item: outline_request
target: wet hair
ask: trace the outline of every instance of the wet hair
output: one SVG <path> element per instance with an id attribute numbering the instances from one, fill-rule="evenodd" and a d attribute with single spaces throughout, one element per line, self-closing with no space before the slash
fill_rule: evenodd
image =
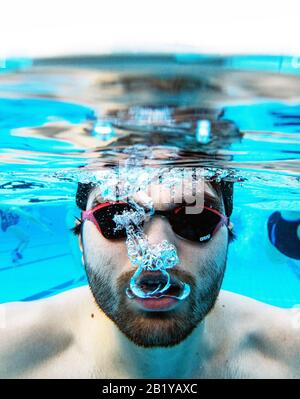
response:
<path id="1" fill-rule="evenodd" d="M 78 185 L 76 195 L 76 206 L 82 210 L 86 210 L 86 208 L 89 196 L 91 192 L 96 185 L 93 183 L 83 183 L 79 182 Z"/>

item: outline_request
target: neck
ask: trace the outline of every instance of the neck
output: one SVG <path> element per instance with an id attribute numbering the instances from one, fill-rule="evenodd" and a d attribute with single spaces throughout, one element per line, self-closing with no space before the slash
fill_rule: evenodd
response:
<path id="1" fill-rule="evenodd" d="M 205 322 L 200 323 L 187 338 L 180 343 L 172 347 L 162 347 L 146 348 L 138 346 L 131 341 L 111 322 L 111 327 L 114 338 L 114 343 L 111 349 L 114 354 L 112 354 L 112 359 L 118 359 L 117 363 L 120 369 L 118 374 L 122 375 L 126 378 L 192 378 L 198 376 L 201 368 L 201 364 L 204 359 L 205 347 Z"/>
<path id="2" fill-rule="evenodd" d="M 207 316 L 204 321 L 197 326 L 188 337 L 178 344 L 171 347 L 162 347 L 146 348 L 138 346 L 128 339 L 118 328 L 99 308 L 92 297 L 92 293 L 89 293 L 90 298 L 89 303 L 90 313 L 94 313 L 94 318 L 84 327 L 89 329 L 83 334 L 89 336 L 89 341 L 90 357 L 94 358 L 95 370 L 95 375 L 99 375 L 102 378 L 197 378 L 201 377 L 201 371 L 209 356 L 209 352 L 212 350 L 211 339 L 210 315 Z M 105 363 L 105 371 L 103 366 Z"/>
<path id="3" fill-rule="evenodd" d="M 177 345 L 170 347 L 165 347 L 145 348 L 138 346 L 132 342 L 119 331 L 117 335 L 122 351 L 121 356 L 128 359 L 130 366 L 130 370 L 132 377 L 145 378 L 192 378 L 199 369 L 199 359 L 201 356 L 204 338 L 204 323 L 198 326 L 187 338 Z"/>

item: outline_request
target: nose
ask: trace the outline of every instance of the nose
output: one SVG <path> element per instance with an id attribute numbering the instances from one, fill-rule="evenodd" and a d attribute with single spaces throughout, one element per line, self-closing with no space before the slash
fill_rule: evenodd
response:
<path id="1" fill-rule="evenodd" d="M 144 232 L 147 236 L 150 243 L 153 244 L 158 244 L 162 242 L 163 240 L 167 240 L 170 243 L 175 244 L 175 236 L 168 220 L 163 216 L 158 215 L 154 215 L 144 226 Z"/>

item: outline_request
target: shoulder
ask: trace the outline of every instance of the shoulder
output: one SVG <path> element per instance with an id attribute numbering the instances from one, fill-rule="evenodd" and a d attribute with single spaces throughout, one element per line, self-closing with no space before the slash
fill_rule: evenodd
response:
<path id="1" fill-rule="evenodd" d="M 78 288 L 72 289 L 51 297 L 41 299 L 27 302 L 13 302 L 5 303 L 0 305 L 0 316 L 1 330 L 15 329 L 19 327 L 30 328 L 46 323 L 47 324 L 52 322 L 63 316 L 76 312 L 79 306 L 83 306 L 88 299 L 88 286 L 84 286 Z"/>
<path id="2" fill-rule="evenodd" d="M 217 324 L 222 323 L 226 332 L 232 336 L 247 338 L 258 336 L 265 337 L 277 337 L 278 331 L 282 331 L 284 325 L 288 325 L 288 310 L 269 305 L 246 296 L 227 291 L 221 290 L 214 309 L 214 320 Z"/>
<path id="3" fill-rule="evenodd" d="M 293 378 L 300 378 L 300 310 L 281 308 L 269 305 L 245 296 L 222 290 L 218 299 L 217 311 L 222 320 L 226 320 L 226 325 L 230 327 L 241 351 L 246 350 L 252 352 L 259 353 L 263 359 L 267 359 L 270 363 L 275 364 L 282 370 L 283 374 Z M 227 331 L 228 335 L 231 332 Z"/>
<path id="4" fill-rule="evenodd" d="M 51 357 L 56 356 L 71 345 L 74 339 L 74 330 L 73 326 L 79 316 L 80 309 L 84 306 L 87 301 L 87 287 L 80 287 L 45 299 L 29 302 L 13 302 L 0 305 L 0 377 L 8 377 L 20 374 L 26 369 L 33 367 Z"/>

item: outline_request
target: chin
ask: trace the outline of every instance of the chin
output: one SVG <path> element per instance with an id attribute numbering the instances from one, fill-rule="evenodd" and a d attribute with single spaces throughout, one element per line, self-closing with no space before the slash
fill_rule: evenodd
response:
<path id="1" fill-rule="evenodd" d="M 128 329 L 123 330 L 120 325 L 118 326 L 128 339 L 138 346 L 146 348 L 165 347 L 172 347 L 177 345 L 184 341 L 192 332 L 196 326 L 185 326 L 185 328 L 177 328 L 179 327 L 173 320 L 157 319 L 155 320 L 139 320 L 139 328 L 135 330 L 128 331 Z M 155 323 L 155 327 L 154 327 L 153 323 Z"/>
<path id="2" fill-rule="evenodd" d="M 199 317 L 194 313 L 192 304 L 188 301 L 185 307 L 179 310 L 149 312 L 130 308 L 125 300 L 119 307 L 115 315 L 109 315 L 119 329 L 130 341 L 139 346 L 147 348 L 162 347 L 169 347 L 177 345 L 183 341 L 188 337 L 201 321 L 203 317 Z"/>

